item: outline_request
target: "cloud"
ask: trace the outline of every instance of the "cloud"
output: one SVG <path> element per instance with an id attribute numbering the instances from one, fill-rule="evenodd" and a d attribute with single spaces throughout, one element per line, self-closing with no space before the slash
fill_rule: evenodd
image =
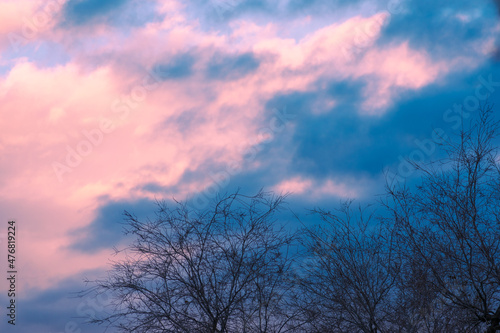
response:
<path id="1" fill-rule="evenodd" d="M 10 0 L 0 2 L 0 50 L 1 51 L 0 62 L 6 61 L 9 57 L 9 53 L 14 53 L 14 56 L 19 56 L 20 49 L 27 44 L 34 41 L 53 26 L 55 17 L 57 16 L 61 6 L 54 0 L 50 3 L 46 4 L 40 8 L 36 2 L 31 0 L 20 0 L 18 1 Z"/>
<path id="2" fill-rule="evenodd" d="M 348 0 L 337 0 L 333 1 L 321 0 L 291 0 L 287 2 L 287 9 L 292 12 L 302 12 L 306 11 L 310 12 L 312 11 L 317 13 L 320 11 L 327 12 L 334 11 L 338 10 L 343 7 L 356 5 L 358 3 L 363 2 L 359 0 L 350 1 Z"/>
<path id="3" fill-rule="evenodd" d="M 264 0 L 211 0 L 207 1 L 193 0 L 189 2 L 191 4 L 190 8 L 194 12 L 196 12 L 196 7 L 201 9 L 199 13 L 199 16 L 207 18 L 210 23 L 229 21 L 237 19 L 247 14 L 257 13 L 264 14 L 268 14 L 275 11 L 275 4 L 272 2 Z"/>
<path id="4" fill-rule="evenodd" d="M 18 214 L 27 233 L 25 251 L 41 254 L 27 258 L 25 273 L 40 277 L 29 282 L 32 287 L 47 288 L 66 277 L 103 266 L 109 253 L 104 246 L 121 241 L 121 226 L 113 221 L 121 220 L 121 211 L 127 207 L 146 214 L 155 196 L 182 200 L 209 187 L 232 190 L 241 185 L 250 191 L 264 186 L 295 190 L 298 196 L 325 199 L 353 195 L 360 197 L 372 190 L 373 180 L 379 177 L 384 167 L 398 162 L 398 156 L 412 149 L 412 139 L 425 138 L 428 121 L 440 125 L 441 111 L 453 99 L 461 100 L 470 93 L 467 87 L 454 86 L 453 82 L 473 82 L 479 71 L 498 73 L 487 64 L 491 31 L 478 25 L 476 17 L 470 17 L 474 30 L 459 47 L 468 52 L 435 52 L 441 37 L 424 30 L 421 41 L 416 35 L 417 22 L 410 20 L 408 36 L 396 29 L 404 30 L 404 13 L 397 16 L 381 11 L 361 15 L 350 13 L 317 23 L 314 18 L 296 17 L 255 19 L 240 7 L 223 29 L 207 28 L 187 12 L 189 5 L 170 0 L 147 3 L 153 15 L 140 15 L 139 20 L 118 25 L 113 20 L 132 11 L 137 2 L 113 1 L 105 3 L 69 1 L 65 8 L 69 25 L 50 29 L 37 37 L 21 54 L 2 53 L 1 65 L 8 67 L 0 78 L 0 115 L 7 121 L 0 124 L 0 136 L 2 201 L 11 205 L 3 214 Z M 216 177 L 232 166 L 238 166 L 226 186 L 218 185 Z M 275 110 L 285 110 L 295 117 L 282 127 Z M 466 23 L 454 17 L 437 24 L 454 28 Z M 242 6 L 254 6 L 254 14 L 270 4 L 262 2 L 242 2 Z M 101 127 L 102 120 L 111 121 L 113 129 L 104 133 Z M 65 166 L 60 182 L 53 163 Z M 69 264 L 47 270 L 53 260 Z M 9 22 L 3 31 L 10 31 L 16 22 Z M 312 6 L 319 8 L 326 3 L 317 1 Z M 461 35 L 467 28 L 460 26 Z"/>
<path id="5" fill-rule="evenodd" d="M 2 35 L 16 30 L 22 26 L 23 20 L 30 16 L 34 12 L 36 8 L 33 2 L 28 0 L 10 1 L 9 0 L 0 2 L 0 32 Z"/>
<path id="6" fill-rule="evenodd" d="M 73 24 L 78 25 L 87 23 L 92 20 L 117 11 L 130 0 L 108 0 L 104 1 L 96 0 L 68 0 L 64 6 L 65 20 Z"/>
<path id="7" fill-rule="evenodd" d="M 76 275 L 66 279 L 61 280 L 56 286 L 40 291 L 35 291 L 31 290 L 30 294 L 24 297 L 15 299 L 18 303 L 18 318 L 15 325 L 16 331 L 21 333 L 40 332 L 71 332 L 86 331 L 91 328 L 85 323 L 87 315 L 101 315 L 105 311 L 110 299 L 106 294 L 97 298 L 89 297 L 77 297 L 77 291 L 86 290 L 89 286 L 83 282 L 83 276 L 85 276 L 90 279 L 103 276 L 104 271 L 87 271 L 84 275 Z M 5 321 L 0 322 L 0 329 L 7 332 L 12 326 Z M 110 328 L 105 331 L 112 333 L 117 331 L 114 328 Z M 50 303 L 50 307 L 46 306 Z"/>
<path id="8" fill-rule="evenodd" d="M 260 61 L 251 53 L 246 53 L 236 56 L 230 56 L 216 55 L 209 63 L 207 69 L 207 74 L 208 78 L 213 79 L 225 80 L 228 79 L 238 79 L 258 69 Z"/>
<path id="9" fill-rule="evenodd" d="M 492 52 L 491 46 L 483 51 L 481 45 L 477 45 L 474 41 L 487 39 L 494 40 L 498 38 L 494 28 L 498 25 L 497 15 L 493 15 L 491 0 L 483 0 L 473 3 L 462 0 L 451 3 L 443 0 L 439 0 L 424 4 L 418 1 L 409 0 L 404 2 L 404 11 L 392 16 L 390 21 L 384 30 L 383 35 L 379 42 L 380 46 L 399 41 L 408 41 L 411 48 L 425 48 L 434 59 L 456 57 L 472 57 L 476 54 Z"/>
<path id="10" fill-rule="evenodd" d="M 495 4 L 498 10 L 500 16 L 500 0 L 493 0 L 493 1 Z"/>
<path id="11" fill-rule="evenodd" d="M 169 62 L 164 64 L 160 63 L 155 65 L 154 70 L 158 75 L 161 79 L 165 80 L 170 79 L 178 79 L 185 78 L 191 75 L 193 71 L 193 67 L 195 63 L 195 58 L 190 54 L 181 54 L 173 57 Z"/>
<path id="12" fill-rule="evenodd" d="M 77 241 L 71 245 L 71 249 L 91 253 L 95 253 L 100 250 L 113 246 L 117 246 L 124 238 L 124 229 L 126 222 L 124 219 L 124 212 L 128 211 L 133 214 L 139 219 L 143 221 L 156 210 L 156 206 L 152 201 L 145 199 L 140 199 L 134 202 L 128 201 L 110 202 L 100 206 L 95 219 L 88 225 L 82 228 L 73 231 L 74 237 L 79 236 Z M 85 237 L 80 236 L 85 235 Z"/>

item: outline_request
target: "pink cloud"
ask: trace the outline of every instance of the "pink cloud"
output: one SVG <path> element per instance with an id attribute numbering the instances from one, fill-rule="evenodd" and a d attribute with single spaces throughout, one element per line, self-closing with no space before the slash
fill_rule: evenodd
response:
<path id="1" fill-rule="evenodd" d="M 0 33 L 4 35 L 17 30 L 22 26 L 23 22 L 27 17 L 32 16 L 36 9 L 36 1 L 30 0 L 5 0 L 0 3 Z"/>
<path id="2" fill-rule="evenodd" d="M 352 181 L 348 183 L 343 183 L 329 179 L 323 182 L 311 180 L 312 179 L 305 179 L 301 177 L 296 177 L 282 181 L 271 189 L 278 193 L 306 194 L 308 198 L 315 200 L 333 196 L 348 199 L 358 198 L 359 194 L 358 189 L 358 184 Z"/>
<path id="3" fill-rule="evenodd" d="M 21 48 L 30 43 L 36 42 L 47 34 L 56 24 L 60 18 L 63 7 L 66 0 L 51 0 L 43 2 L 32 0 L 5 0 L 0 3 L 0 51 L 9 47 L 15 52 L 20 52 Z"/>
<path id="4" fill-rule="evenodd" d="M 55 203 L 49 198 L 45 197 L 42 189 L 29 187 L 32 191 L 31 195 L 21 199 L 11 199 L 3 195 L 2 200 L 4 206 L 0 215 L 3 221 L 16 219 L 16 253 L 17 269 L 19 273 L 19 289 L 21 297 L 29 295 L 33 289 L 43 289 L 55 286 L 59 281 L 72 276 L 77 273 L 100 268 L 105 265 L 111 253 L 109 249 L 90 255 L 68 250 L 73 238 L 68 236 L 69 231 L 86 225 L 93 216 L 92 210 L 88 207 L 76 205 L 72 206 Z M 21 193 L 24 189 L 18 188 L 17 194 Z M 3 245 L 0 253 L 5 253 Z M 25 182 L 27 188 L 29 183 Z"/>
<path id="5" fill-rule="evenodd" d="M 255 51 L 265 53 L 273 53 L 278 55 L 274 70 L 273 77 L 280 78 L 283 83 L 286 79 L 287 85 L 272 84 L 275 89 L 283 89 L 308 90 L 310 85 L 319 77 L 327 77 L 337 80 L 370 78 L 368 87 L 365 92 L 366 99 L 364 105 L 365 112 L 372 113 L 383 113 L 395 100 L 399 91 L 406 90 L 418 89 L 435 81 L 440 75 L 448 73 L 451 68 L 443 61 L 434 62 L 424 51 L 411 49 L 406 42 L 383 49 L 374 46 L 374 42 L 378 39 L 381 29 L 388 17 L 387 13 L 381 13 L 368 18 L 354 17 L 340 24 L 333 24 L 313 32 L 301 40 L 283 39 L 276 37 L 269 39 L 264 38 L 253 47 Z M 291 79 L 281 74 L 294 70 Z M 294 86 L 289 82 L 297 82 Z"/>
<path id="6" fill-rule="evenodd" d="M 272 188 L 272 190 L 278 193 L 288 193 L 301 194 L 305 192 L 306 190 L 310 189 L 312 185 L 312 181 L 303 179 L 300 177 L 294 177 L 294 178 L 283 181 Z"/>

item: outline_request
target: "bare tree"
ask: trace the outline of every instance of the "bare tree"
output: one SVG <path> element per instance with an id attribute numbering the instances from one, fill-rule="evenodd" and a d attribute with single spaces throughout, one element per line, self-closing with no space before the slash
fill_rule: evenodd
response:
<path id="1" fill-rule="evenodd" d="M 500 331 L 500 176 L 497 140 L 500 128 L 499 123 L 495 121 L 492 106 L 484 106 L 466 128 L 461 129 L 458 141 L 448 140 L 444 146 L 448 158 L 432 163 L 412 163 L 422 176 L 420 184 L 414 188 L 406 186 L 388 186 L 388 199 L 384 203 L 391 213 L 397 233 L 403 265 L 399 281 L 407 316 L 419 317 L 417 328 L 421 331 L 444 332 L 485 332 L 490 333 Z"/>
<path id="2" fill-rule="evenodd" d="M 114 297 L 110 315 L 94 318 L 92 322 L 115 326 L 126 332 L 289 332 L 301 326 L 299 313 L 286 305 L 293 296 L 295 284 L 288 274 L 293 263 L 293 255 L 289 252 L 294 236 L 277 223 L 275 215 L 283 204 L 283 196 L 276 197 L 260 192 L 257 196 L 247 197 L 237 193 L 216 199 L 211 208 L 201 212 L 191 211 L 186 205 L 178 203 L 173 209 L 160 202 L 156 221 L 140 221 L 130 213 L 126 213 L 128 221 L 127 232 L 136 237 L 134 243 L 126 249 L 127 258 L 116 263 L 106 279 L 94 281 L 94 287 L 87 292 L 96 293 L 110 291 Z"/>
<path id="3" fill-rule="evenodd" d="M 305 307 L 313 310 L 314 319 L 311 324 L 313 332 L 394 332 L 391 322 L 391 296 L 395 279 L 395 273 L 398 269 L 391 232 L 382 224 L 373 223 L 373 212 L 369 212 L 365 209 L 353 210 L 350 202 L 346 202 L 334 212 L 319 210 L 313 211 L 322 221 L 321 225 L 305 229 L 303 243 L 307 252 L 303 267 L 303 274 L 301 286 L 307 300 Z"/>
<path id="4" fill-rule="evenodd" d="M 310 310 L 312 332 L 403 332 L 407 333 L 500 332 L 500 176 L 497 138 L 500 131 L 500 124 L 494 120 L 492 107 L 484 107 L 468 126 L 461 131 L 457 141 L 449 140 L 444 146 L 447 158 L 431 163 L 412 163 L 422 176 L 420 183 L 413 187 L 404 185 L 388 186 L 388 200 L 382 200 L 382 207 L 389 209 L 376 218 L 362 210 L 356 212 L 349 201 L 333 212 L 318 209 L 313 212 L 323 220 L 320 225 L 306 229 L 302 239 L 306 252 L 300 275 L 305 307 Z"/>
<path id="5" fill-rule="evenodd" d="M 299 255 L 290 249 L 298 237 L 276 219 L 285 198 L 261 192 L 251 198 L 237 193 L 217 198 L 209 209 L 196 213 L 180 202 L 172 208 L 161 202 L 155 221 L 140 221 L 129 212 L 127 232 L 136 237 L 134 243 L 123 251 L 125 259 L 116 263 L 106 279 L 94 281 L 94 286 L 88 293 L 112 292 L 111 313 L 91 321 L 115 326 L 126 332 L 150 333 L 163 332 L 244 332 L 277 333 L 284 332 L 447 333 L 472 332 L 491 333 L 500 331 L 500 174 L 498 146 L 500 123 L 495 121 L 492 107 L 485 106 L 456 139 L 443 144 L 447 157 L 432 163 L 412 163 L 422 176 L 417 186 L 387 185 L 388 194 L 375 211 L 373 206 L 355 210 L 350 200 L 332 212 L 316 208 L 312 213 L 322 223 L 304 229 L 299 238 L 302 250 Z"/>

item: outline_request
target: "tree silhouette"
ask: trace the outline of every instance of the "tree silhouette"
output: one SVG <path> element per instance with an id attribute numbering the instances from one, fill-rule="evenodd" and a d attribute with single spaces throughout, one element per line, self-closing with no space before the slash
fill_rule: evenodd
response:
<path id="1" fill-rule="evenodd" d="M 422 176 L 421 183 L 414 188 L 403 186 L 388 186 L 388 200 L 384 203 L 392 215 L 399 244 L 405 244 L 399 249 L 403 259 L 403 273 L 399 278 L 403 289 L 418 306 L 412 310 L 421 314 L 448 314 L 440 320 L 440 324 L 448 321 L 461 332 L 484 328 L 488 333 L 500 330 L 500 177 L 498 147 L 494 144 L 499 134 L 499 123 L 495 121 L 492 106 L 483 106 L 475 119 L 462 129 L 457 142 L 449 140 L 444 144 L 447 158 L 431 163 L 412 163 Z M 426 296 L 418 299 L 415 294 Z"/>
<path id="2" fill-rule="evenodd" d="M 128 222 L 127 232 L 135 236 L 135 241 L 127 250 L 127 259 L 116 263 L 107 279 L 94 281 L 95 286 L 90 292 L 111 292 L 115 297 L 111 315 L 100 318 L 94 318 L 92 322 L 115 326 L 125 332 L 287 332 L 300 325 L 298 313 L 287 308 L 288 299 L 292 294 L 294 283 L 287 277 L 294 259 L 289 250 L 295 238 L 277 223 L 274 216 L 283 203 L 283 196 L 274 197 L 263 192 L 248 198 L 238 193 L 219 198 L 211 209 L 200 212 L 191 211 L 179 202 L 174 209 L 160 202 L 156 221 L 139 221 L 130 213 L 126 214 Z"/>
<path id="3" fill-rule="evenodd" d="M 321 225 L 306 228 L 302 239 L 306 251 L 301 282 L 301 286 L 307 300 L 304 306 L 314 310 L 314 320 L 311 321 L 314 332 L 368 332 L 372 333 L 386 331 L 391 327 L 390 296 L 395 280 L 396 263 L 394 241 L 390 231 L 382 224 L 374 224 L 371 208 L 355 210 L 351 207 L 353 201 L 347 201 L 333 212 L 319 209 L 312 211 L 321 218 Z"/>
<path id="4" fill-rule="evenodd" d="M 500 123 L 494 119 L 493 107 L 486 105 L 461 130 L 456 140 L 444 140 L 442 146 L 447 157 L 428 163 L 411 163 L 421 176 L 416 185 L 387 184 L 387 195 L 373 205 L 355 210 L 350 200 L 335 210 L 314 209 L 312 213 L 320 223 L 303 227 L 300 234 L 292 233 L 276 215 L 283 207 L 284 197 L 261 192 L 251 197 L 236 193 L 219 197 L 204 211 L 193 211 L 180 202 L 171 207 L 161 202 L 155 221 L 139 221 L 134 215 L 127 213 L 127 232 L 136 238 L 123 252 L 126 258 L 116 262 L 106 279 L 93 281 L 93 286 L 85 294 L 110 292 L 112 299 L 108 314 L 92 318 L 91 322 L 114 326 L 125 332 L 151 333 L 162 332 L 258 332 L 263 333 L 296 332 L 432 333 L 473 332 L 491 333 L 500 331 L 500 173 L 498 147 Z M 297 244 L 300 251 L 290 251 Z"/>

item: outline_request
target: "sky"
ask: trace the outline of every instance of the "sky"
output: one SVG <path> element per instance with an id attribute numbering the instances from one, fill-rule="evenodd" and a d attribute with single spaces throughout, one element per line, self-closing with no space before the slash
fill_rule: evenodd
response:
<path id="1" fill-rule="evenodd" d="M 131 240 L 122 235 L 124 209 L 144 218 L 154 215 L 156 200 L 185 201 L 194 209 L 204 209 L 216 193 L 255 193 L 260 189 L 289 194 L 288 204 L 301 215 L 304 208 L 328 207 L 348 198 L 368 203 L 382 193 L 387 178 L 409 183 L 416 177 L 407 160 L 423 162 L 438 158 L 441 153 L 437 146 L 442 137 L 450 137 L 487 102 L 497 104 L 500 97 L 500 26 L 498 1 L 336 0 L 46 0 L 0 0 L 0 259 L 1 275 L 7 277 L 7 221 L 16 220 L 16 294 L 17 314 L 15 327 L 7 323 L 8 279 L 0 279 L 0 332 L 103 332 L 103 328 L 85 325 L 78 317 L 102 310 L 105 299 L 74 298 L 74 292 L 86 287 L 82 280 L 102 276 L 109 268 L 114 246 L 122 248 Z"/>

